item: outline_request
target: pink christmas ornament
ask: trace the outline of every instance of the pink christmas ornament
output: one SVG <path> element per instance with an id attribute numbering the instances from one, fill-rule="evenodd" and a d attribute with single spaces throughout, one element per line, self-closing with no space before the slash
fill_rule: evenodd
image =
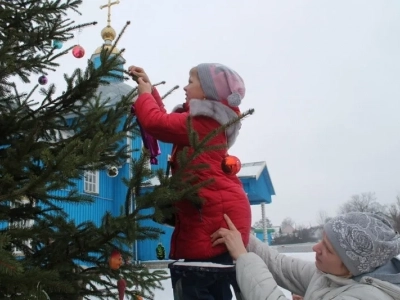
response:
<path id="1" fill-rule="evenodd" d="M 82 58 L 85 55 L 85 51 L 83 47 L 79 45 L 77 45 L 72 49 L 72 53 L 74 57 L 80 59 L 78 58 Z"/>

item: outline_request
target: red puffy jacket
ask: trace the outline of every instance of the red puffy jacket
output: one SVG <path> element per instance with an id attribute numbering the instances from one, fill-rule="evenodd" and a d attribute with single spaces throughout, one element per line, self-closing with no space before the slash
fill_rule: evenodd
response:
<path id="1" fill-rule="evenodd" d="M 226 175 L 221 168 L 221 162 L 226 155 L 227 148 L 213 151 L 207 151 L 195 158 L 194 164 L 203 163 L 207 164 L 210 168 L 194 171 L 200 180 L 206 180 L 214 177 L 214 182 L 205 186 L 199 190 L 199 195 L 206 201 L 200 210 L 188 201 L 182 201 L 176 204 L 177 208 L 175 228 L 172 237 L 170 259 L 207 259 L 227 252 L 226 245 L 212 247 L 210 235 L 220 228 L 227 226 L 222 214 L 227 214 L 241 233 L 246 246 L 248 242 L 251 224 L 251 214 L 250 205 L 241 183 L 236 175 Z M 207 134 L 238 115 L 232 109 L 220 102 L 208 100 L 190 100 L 189 111 L 166 113 L 164 106 L 158 92 L 154 89 L 152 94 L 146 93 L 139 96 L 135 103 L 136 114 L 142 127 L 155 138 L 166 143 L 173 143 L 175 150 L 172 159 L 172 173 L 178 167 L 175 160 L 176 154 L 186 146 L 190 146 L 187 125 L 187 119 L 191 114 L 193 127 L 198 134 L 201 141 Z M 233 144 L 240 128 L 239 122 L 211 140 L 209 145 Z"/>

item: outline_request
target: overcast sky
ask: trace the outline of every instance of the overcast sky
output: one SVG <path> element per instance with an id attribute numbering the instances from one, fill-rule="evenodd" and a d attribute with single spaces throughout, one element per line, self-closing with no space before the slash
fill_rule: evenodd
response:
<path id="1" fill-rule="evenodd" d="M 248 91 L 240 109 L 255 108 L 255 114 L 244 121 L 238 140 L 230 153 L 239 157 L 242 162 L 266 161 L 276 193 L 271 204 L 267 206 L 267 215 L 276 226 L 286 217 L 291 217 L 298 224 L 316 223 L 318 211 L 325 210 L 331 215 L 336 214 L 339 206 L 354 194 L 374 191 L 381 203 L 392 203 L 400 189 L 400 0 L 246 0 L 208 0 L 204 1 L 160 0 L 121 0 L 120 4 L 112 7 L 112 25 L 118 33 L 128 19 L 131 23 L 118 46 L 126 49 L 124 56 L 128 65 L 133 64 L 145 67 L 153 82 L 167 80 L 165 91 L 177 84 L 182 87 L 186 84 L 190 67 L 205 62 L 218 62 L 232 67 L 243 77 Z M 98 25 L 83 30 L 79 35 L 79 42 L 86 50 L 85 58 L 78 60 L 70 54 L 61 59 L 62 69 L 49 76 L 49 82 L 63 87 L 62 73 L 70 73 L 77 67 L 85 68 L 86 60 L 102 42 L 99 31 L 106 25 L 107 11 L 99 8 L 106 0 L 85 0 L 81 7 L 82 17 L 70 16 L 80 22 L 97 21 Z M 184 93 L 181 89 L 165 100 L 169 109 L 184 101 Z M 253 222 L 261 218 L 260 206 L 253 207 Z M 69 46 L 78 42 L 77 38 L 64 46 Z"/>

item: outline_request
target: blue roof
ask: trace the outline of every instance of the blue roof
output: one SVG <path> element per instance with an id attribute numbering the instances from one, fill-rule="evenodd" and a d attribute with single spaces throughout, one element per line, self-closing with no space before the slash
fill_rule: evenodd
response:
<path id="1" fill-rule="evenodd" d="M 272 196 L 276 194 L 270 177 L 266 162 L 261 161 L 257 162 L 246 163 L 242 164 L 242 168 L 238 175 L 242 182 L 245 190 L 246 191 L 251 205 L 254 205 L 262 203 L 272 203 Z"/>
<path id="2" fill-rule="evenodd" d="M 107 101 L 109 106 L 115 105 L 116 103 L 120 101 L 122 97 L 130 93 L 135 88 L 123 82 L 113 82 L 109 84 L 100 85 L 97 90 L 96 93 L 98 96 L 101 92 L 102 98 L 102 100 Z"/>

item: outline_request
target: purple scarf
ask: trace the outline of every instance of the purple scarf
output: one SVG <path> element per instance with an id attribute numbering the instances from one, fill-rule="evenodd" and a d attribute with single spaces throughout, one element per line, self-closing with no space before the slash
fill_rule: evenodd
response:
<path id="1" fill-rule="evenodd" d="M 137 123 L 139 127 L 144 147 L 150 152 L 150 163 L 153 165 L 158 165 L 158 161 L 157 156 L 161 154 L 161 153 L 159 145 L 158 140 L 156 139 L 146 132 L 140 124 L 138 119 L 137 118 Z M 131 108 L 131 112 L 135 117 L 135 112 L 134 103 Z"/>

